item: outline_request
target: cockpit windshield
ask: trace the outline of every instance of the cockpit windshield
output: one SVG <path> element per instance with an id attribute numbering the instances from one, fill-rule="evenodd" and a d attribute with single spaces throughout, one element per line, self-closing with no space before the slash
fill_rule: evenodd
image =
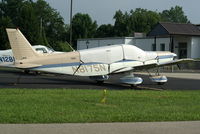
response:
<path id="1" fill-rule="evenodd" d="M 55 52 L 55 50 L 51 48 L 47 47 L 48 51 L 51 52 Z"/>

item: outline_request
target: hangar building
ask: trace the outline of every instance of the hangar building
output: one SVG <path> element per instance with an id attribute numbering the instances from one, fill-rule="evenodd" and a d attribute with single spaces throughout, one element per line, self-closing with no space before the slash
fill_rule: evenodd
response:
<path id="1" fill-rule="evenodd" d="M 79 39 L 77 42 L 77 50 L 92 48 L 96 47 L 112 45 L 117 44 L 129 44 L 134 45 L 144 50 L 149 51 L 169 51 L 173 52 L 177 54 L 178 58 L 200 58 L 200 32 L 199 25 L 187 24 L 176 23 L 172 23 L 160 22 L 145 36 L 138 35 L 133 37 L 119 37 L 103 38 L 99 38 Z"/>

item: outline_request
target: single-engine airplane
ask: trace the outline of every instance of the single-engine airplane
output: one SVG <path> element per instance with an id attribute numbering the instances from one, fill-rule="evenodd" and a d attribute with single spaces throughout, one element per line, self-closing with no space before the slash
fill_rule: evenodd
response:
<path id="1" fill-rule="evenodd" d="M 43 55 L 36 52 L 28 41 L 20 31 L 19 29 L 6 29 L 11 47 L 15 58 L 15 62 L 12 67 L 31 70 L 36 71 L 52 73 L 73 75 L 80 76 L 87 76 L 91 79 L 101 83 L 108 79 L 110 75 L 118 73 L 122 73 L 125 75 L 119 80 L 123 83 L 133 85 L 131 86 L 141 84 L 143 80 L 139 77 L 135 77 L 133 73 L 135 69 L 148 69 L 163 66 L 193 61 L 193 59 L 181 59 L 179 60 L 175 59 L 176 55 L 175 53 L 167 52 L 160 52 L 144 51 L 137 47 L 136 46 L 123 44 L 102 47 L 83 50 L 76 51 L 72 52 L 54 53 L 47 55 Z M 151 80 L 159 84 L 163 84 L 167 82 L 167 77 L 165 76 L 156 75 L 150 77 Z"/>

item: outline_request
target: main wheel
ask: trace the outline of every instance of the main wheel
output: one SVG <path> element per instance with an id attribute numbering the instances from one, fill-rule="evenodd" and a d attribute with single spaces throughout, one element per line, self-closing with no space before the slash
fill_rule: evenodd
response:
<path id="1" fill-rule="evenodd" d="M 132 87 L 130 88 L 137 88 L 137 86 L 138 85 L 134 84 L 129 85 Z"/>
<path id="2" fill-rule="evenodd" d="M 100 85 L 104 83 L 104 81 L 96 81 L 98 85 Z"/>
<path id="3" fill-rule="evenodd" d="M 29 74 L 30 72 L 30 70 L 24 70 L 25 75 L 26 74 Z"/>

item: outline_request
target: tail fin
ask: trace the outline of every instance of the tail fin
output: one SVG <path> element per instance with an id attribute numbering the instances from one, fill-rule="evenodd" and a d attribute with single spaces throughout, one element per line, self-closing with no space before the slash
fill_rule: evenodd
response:
<path id="1" fill-rule="evenodd" d="M 9 40 L 13 53 L 14 56 L 16 60 L 20 60 L 32 58 L 35 58 L 39 56 L 37 52 L 33 49 L 31 45 L 28 41 L 20 31 L 19 29 L 6 29 L 8 36 Z"/>

